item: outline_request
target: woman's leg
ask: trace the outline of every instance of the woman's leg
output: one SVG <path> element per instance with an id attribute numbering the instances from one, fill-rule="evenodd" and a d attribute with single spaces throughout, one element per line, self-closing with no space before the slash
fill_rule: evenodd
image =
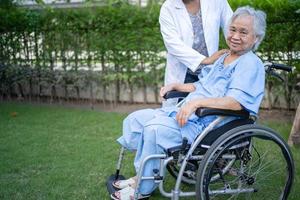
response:
<path id="1" fill-rule="evenodd" d="M 157 111 L 153 109 L 142 109 L 144 110 L 139 110 L 134 112 L 130 114 L 124 119 L 123 124 L 123 133 L 121 137 L 116 140 L 124 147 L 129 150 L 136 150 L 138 146 L 138 142 L 140 141 L 141 136 L 143 132 L 144 126 L 149 120 L 153 119 L 155 114 Z"/>
<path id="2" fill-rule="evenodd" d="M 182 140 L 180 129 L 176 121 L 172 117 L 167 117 L 159 116 L 150 121 L 145 125 L 143 137 L 141 139 L 138 146 L 134 163 L 137 172 L 138 172 L 140 165 L 144 158 L 150 155 L 157 154 L 164 154 L 164 149 L 179 145 L 181 144 Z M 153 180 L 143 180 L 138 191 L 142 194 L 149 194 L 155 189 L 157 185 L 155 184 Z M 156 160 L 151 160 L 147 162 L 143 171 L 143 176 L 153 176 L 153 169 L 159 169 L 159 159 L 154 159 Z"/>
<path id="3" fill-rule="evenodd" d="M 162 154 L 166 152 L 163 150 L 182 144 L 182 131 L 186 132 L 184 136 L 189 135 L 193 137 L 199 133 L 198 125 L 194 123 L 189 122 L 183 127 L 179 127 L 177 122 L 174 118 L 161 115 L 156 115 L 153 119 L 145 123 L 143 130 L 143 132 L 139 138 L 134 164 L 137 172 L 138 172 L 141 163 L 145 157 L 155 154 Z M 139 194 L 146 195 L 152 193 L 157 186 L 153 180 L 142 180 L 139 189 Z M 153 176 L 153 169 L 159 169 L 159 160 L 155 159 L 147 162 L 143 171 L 143 176 Z"/>

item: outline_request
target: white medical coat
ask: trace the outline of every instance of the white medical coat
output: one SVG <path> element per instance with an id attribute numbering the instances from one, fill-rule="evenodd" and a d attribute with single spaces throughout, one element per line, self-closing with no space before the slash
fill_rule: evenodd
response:
<path id="1" fill-rule="evenodd" d="M 165 84 L 176 83 L 183 83 L 188 68 L 195 72 L 201 62 L 206 57 L 192 48 L 194 37 L 193 29 L 188 12 L 182 0 L 166 0 L 161 8 L 159 19 L 161 32 L 167 51 L 167 64 L 165 74 Z M 219 35 L 220 27 L 222 27 L 224 32 L 225 26 L 232 15 L 232 11 L 227 1 L 228 0 L 201 0 L 201 11 L 203 24 L 204 36 L 206 43 L 209 56 L 218 50 L 219 42 Z"/>

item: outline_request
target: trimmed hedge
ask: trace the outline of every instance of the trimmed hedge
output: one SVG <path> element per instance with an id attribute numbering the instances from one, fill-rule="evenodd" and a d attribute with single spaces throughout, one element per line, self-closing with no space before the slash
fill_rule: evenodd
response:
<path id="1" fill-rule="evenodd" d="M 162 52 L 165 50 L 159 30 L 158 18 L 160 6 L 156 4 L 143 8 L 132 6 L 122 3 L 104 7 L 73 9 L 59 9 L 27 10 L 13 6 L 6 0 L 6 4 L 0 4 L 0 58 L 1 66 L 10 66 L 5 69 L 5 73 L 0 72 L 0 91 L 3 96 L 8 96 L 14 92 L 11 85 L 17 85 L 17 93 L 26 96 L 21 84 L 25 82 L 29 84 L 29 96 L 33 95 L 33 86 L 39 85 L 38 95 L 42 95 L 44 88 L 50 88 L 52 98 L 56 97 L 56 87 L 59 85 L 65 88 L 65 97 L 68 98 L 68 86 L 72 85 L 75 89 L 79 99 L 81 90 L 89 90 L 91 99 L 95 98 L 94 90 L 95 84 L 103 87 L 104 92 L 101 98 L 106 101 L 105 91 L 109 85 L 114 84 L 115 95 L 114 99 L 116 102 L 120 101 L 121 84 L 127 85 L 130 91 L 130 101 L 134 103 L 134 90 L 137 86 L 143 88 L 144 101 L 147 102 L 147 86 L 154 87 L 155 101 L 158 102 L 157 96 L 159 87 L 162 83 L 165 58 Z M 293 103 L 293 92 L 296 81 L 296 75 L 300 70 L 299 60 L 300 38 L 300 14 L 296 12 L 300 5 L 299 1 L 277 0 L 268 1 L 254 0 L 229 0 L 233 9 L 242 5 L 249 5 L 267 11 L 268 29 L 265 40 L 259 50 L 263 60 L 277 60 L 296 67 L 295 75 L 288 75 L 289 83 L 282 90 L 273 90 L 275 97 L 284 93 L 289 104 Z M 283 86 L 271 78 L 268 83 Z M 221 47 L 225 46 L 222 40 Z"/>

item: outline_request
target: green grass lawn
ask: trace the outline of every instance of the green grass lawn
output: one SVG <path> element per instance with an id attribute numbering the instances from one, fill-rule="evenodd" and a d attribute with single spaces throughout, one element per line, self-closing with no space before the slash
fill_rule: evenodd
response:
<path id="1" fill-rule="evenodd" d="M 12 103 L 0 103 L 0 199 L 109 199 L 106 190 L 105 181 L 108 176 L 114 172 L 116 161 L 118 156 L 119 146 L 115 141 L 121 132 L 122 119 L 126 116 L 123 114 L 99 112 L 48 106 L 35 106 Z M 292 149 L 296 165 L 297 174 L 291 198 L 295 200 L 300 199 L 299 169 L 298 164 L 300 160 L 300 153 L 299 149 Z M 276 122 L 262 122 L 283 134 L 283 137 L 287 139 L 292 124 Z M 124 173 L 128 176 L 133 174 L 132 159 L 134 155 L 130 154 L 125 161 L 124 168 Z M 161 197 L 156 190 L 152 199 L 167 199 Z"/>

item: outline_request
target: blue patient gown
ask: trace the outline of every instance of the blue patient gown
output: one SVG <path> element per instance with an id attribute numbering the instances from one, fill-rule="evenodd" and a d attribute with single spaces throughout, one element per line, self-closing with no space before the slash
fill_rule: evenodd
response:
<path id="1" fill-rule="evenodd" d="M 182 144 L 182 138 L 186 137 L 190 144 L 217 116 L 210 116 L 199 118 L 193 113 L 189 118 L 186 124 L 182 127 L 179 126 L 175 118 L 179 108 L 175 107 L 166 107 L 158 109 L 146 109 L 137 111 L 130 114 L 123 122 L 123 135 L 117 140 L 121 145 L 129 150 L 136 151 L 134 165 L 137 173 L 143 159 L 150 155 L 164 153 L 166 149 Z M 224 66 L 224 60 L 227 55 L 225 54 L 218 59 L 214 64 L 203 68 L 199 76 L 199 81 L 194 84 L 196 90 L 187 96 L 186 101 L 187 102 L 196 98 L 211 98 L 229 96 L 236 100 L 247 110 L 254 115 L 258 113 L 259 106 L 263 97 L 264 89 L 265 72 L 261 60 L 252 52 L 248 52 L 237 59 L 228 65 Z M 157 187 L 153 180 L 143 180 L 140 186 L 140 194 L 149 194 Z M 153 176 L 153 169 L 159 169 L 159 160 L 149 160 L 145 166 L 143 176 Z"/>

